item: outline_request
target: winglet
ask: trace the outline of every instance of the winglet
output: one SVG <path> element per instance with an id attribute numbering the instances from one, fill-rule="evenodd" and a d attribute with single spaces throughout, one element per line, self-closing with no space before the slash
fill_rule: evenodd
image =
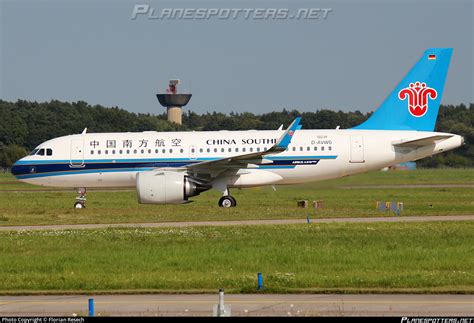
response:
<path id="1" fill-rule="evenodd" d="M 300 124 L 299 124 L 301 120 L 301 117 L 297 117 L 291 124 L 287 129 L 284 134 L 280 137 L 278 141 L 275 145 L 272 150 L 275 150 L 282 151 L 286 149 L 290 143 L 295 131 L 301 128 Z"/>

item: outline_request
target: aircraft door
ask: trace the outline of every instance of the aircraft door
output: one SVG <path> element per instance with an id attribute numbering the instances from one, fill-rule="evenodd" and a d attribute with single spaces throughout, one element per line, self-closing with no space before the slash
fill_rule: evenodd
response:
<path id="1" fill-rule="evenodd" d="M 83 167 L 84 165 L 84 141 L 81 139 L 75 139 L 71 141 L 70 154 L 70 167 Z"/>
<path id="2" fill-rule="evenodd" d="M 363 163 L 365 162 L 364 155 L 364 147 L 363 136 L 361 135 L 354 135 L 350 137 L 350 144 L 351 148 L 350 153 L 350 162 L 353 163 Z"/>

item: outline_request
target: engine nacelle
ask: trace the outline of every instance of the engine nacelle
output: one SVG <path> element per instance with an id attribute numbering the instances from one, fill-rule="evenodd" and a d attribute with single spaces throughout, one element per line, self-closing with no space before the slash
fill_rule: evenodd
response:
<path id="1" fill-rule="evenodd" d="M 210 188 L 198 183 L 185 173 L 163 170 L 154 170 L 152 171 L 145 171 L 137 174 L 136 183 L 138 199 L 138 202 L 144 204 L 177 204 L 186 203 L 189 197 L 195 196 Z"/>

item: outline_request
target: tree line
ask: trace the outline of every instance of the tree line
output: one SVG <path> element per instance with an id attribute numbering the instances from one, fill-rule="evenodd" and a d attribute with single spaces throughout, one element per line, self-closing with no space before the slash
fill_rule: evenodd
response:
<path id="1" fill-rule="evenodd" d="M 61 136 L 80 133 L 87 127 L 89 132 L 166 131 L 184 131 L 242 130 L 255 129 L 259 130 L 276 129 L 283 123 L 286 127 L 296 116 L 301 116 L 303 129 L 333 129 L 338 126 L 342 129 L 353 127 L 365 121 L 372 113 L 334 111 L 323 109 L 312 112 L 300 112 L 296 110 L 283 109 L 283 111 L 257 114 L 247 112 L 227 114 L 216 112 L 200 114 L 190 111 L 184 113 L 182 126 L 167 122 L 165 113 L 156 115 L 129 112 L 117 107 L 108 108 L 100 105 L 90 105 L 82 101 L 69 103 L 55 100 L 41 103 L 22 100 L 11 102 L 0 100 L 0 167 L 9 168 L 14 162 L 25 155 L 39 144 L 49 139 Z M 474 104 L 461 105 L 441 105 L 435 131 L 447 132 L 462 135 L 465 139 L 465 145 L 455 150 L 418 161 L 420 167 L 474 167 Z"/>

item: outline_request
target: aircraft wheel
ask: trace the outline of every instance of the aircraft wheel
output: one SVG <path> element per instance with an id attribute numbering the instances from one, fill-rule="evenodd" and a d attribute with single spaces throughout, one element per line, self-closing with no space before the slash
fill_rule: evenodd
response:
<path id="1" fill-rule="evenodd" d="M 230 196 L 224 196 L 220 198 L 218 205 L 221 207 L 226 208 L 235 207 L 237 203 L 236 202 L 235 198 L 229 195 Z"/>
<path id="2" fill-rule="evenodd" d="M 229 196 L 230 199 L 232 199 L 232 207 L 236 207 L 237 206 L 237 202 L 235 198 L 233 196 Z"/>
<path id="3" fill-rule="evenodd" d="M 85 208 L 85 203 L 81 202 L 77 202 L 74 204 L 74 208 L 77 209 L 81 209 Z"/>

